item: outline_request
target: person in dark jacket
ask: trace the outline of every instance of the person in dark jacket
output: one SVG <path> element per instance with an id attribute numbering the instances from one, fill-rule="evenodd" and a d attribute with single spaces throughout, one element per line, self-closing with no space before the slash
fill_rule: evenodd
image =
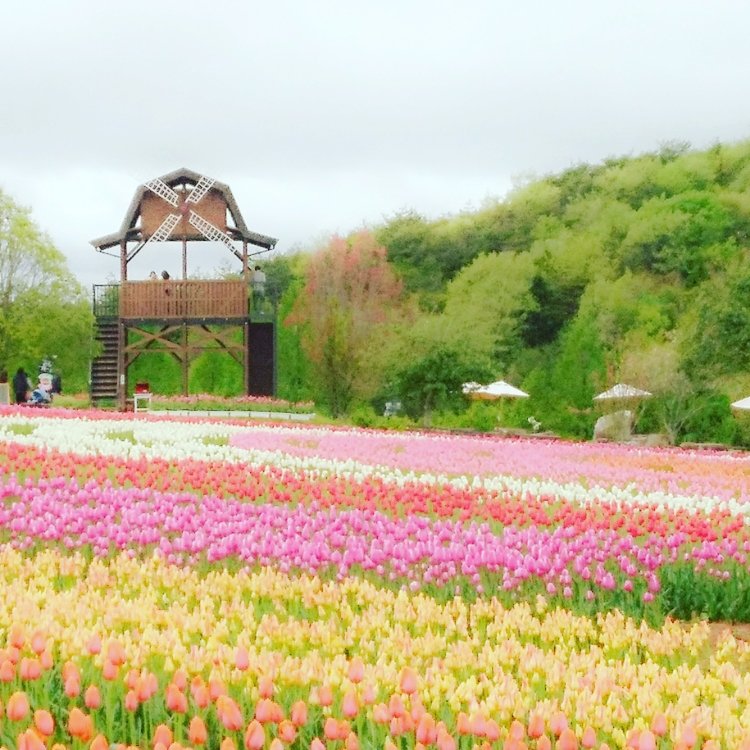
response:
<path id="1" fill-rule="evenodd" d="M 29 390 L 29 382 L 28 377 L 23 368 L 19 367 L 13 378 L 13 386 L 16 404 L 22 404 L 27 402 L 27 394 Z"/>

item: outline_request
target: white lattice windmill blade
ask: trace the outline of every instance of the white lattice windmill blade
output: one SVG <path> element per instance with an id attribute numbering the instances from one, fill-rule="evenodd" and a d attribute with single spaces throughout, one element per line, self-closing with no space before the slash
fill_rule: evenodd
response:
<path id="1" fill-rule="evenodd" d="M 203 176 L 202 175 L 187 198 L 187 202 L 195 204 L 199 202 L 208 192 L 216 181 L 214 179 Z"/>
<path id="2" fill-rule="evenodd" d="M 223 243 L 233 252 L 235 252 L 235 248 L 230 236 L 206 220 L 194 211 L 190 211 L 188 221 L 194 227 L 208 240 L 213 241 L 219 241 Z"/>
<path id="3" fill-rule="evenodd" d="M 145 183 L 143 185 L 176 208 L 180 201 L 180 195 L 159 178 L 155 178 Z"/>

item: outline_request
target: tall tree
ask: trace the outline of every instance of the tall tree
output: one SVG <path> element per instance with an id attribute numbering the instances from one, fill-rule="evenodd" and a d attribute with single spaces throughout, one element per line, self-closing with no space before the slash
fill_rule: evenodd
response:
<path id="1" fill-rule="evenodd" d="M 372 395 L 379 384 L 380 374 L 375 361 L 389 332 L 389 324 L 397 310 L 402 291 L 402 285 L 388 264 L 385 248 L 378 244 L 370 232 L 362 231 L 347 238 L 333 237 L 328 245 L 311 258 L 307 270 L 305 284 L 287 320 L 288 324 L 302 325 L 302 344 L 310 360 L 319 393 L 334 416 L 345 413 L 354 398 L 366 398 Z"/>
<path id="2" fill-rule="evenodd" d="M 29 367 L 38 364 L 44 356 L 56 357 L 58 367 L 66 377 L 66 388 L 77 390 L 84 387 L 87 381 L 91 342 L 92 316 L 83 288 L 69 271 L 64 256 L 39 229 L 31 218 L 29 210 L 19 206 L 10 196 L 0 190 L 0 369 L 12 370 L 19 366 Z"/>

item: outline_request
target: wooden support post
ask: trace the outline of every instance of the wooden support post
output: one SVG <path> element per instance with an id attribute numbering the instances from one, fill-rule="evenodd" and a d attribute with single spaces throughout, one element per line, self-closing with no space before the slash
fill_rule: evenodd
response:
<path id="1" fill-rule="evenodd" d="M 250 319 L 248 315 L 245 321 L 243 328 L 244 344 L 244 369 L 245 395 L 251 395 L 250 391 L 251 379 L 251 366 L 252 364 L 250 348 Z"/>
<path id="2" fill-rule="evenodd" d="M 128 331 L 126 326 L 122 319 L 118 320 L 118 347 L 117 364 L 117 392 L 118 396 L 117 401 L 118 410 L 125 411 L 127 404 L 127 372 L 128 366 L 125 356 L 125 351 L 127 344 Z"/>
<path id="3" fill-rule="evenodd" d="M 188 337 L 188 326 L 185 322 L 182 327 L 183 328 L 182 335 L 182 344 L 183 384 L 183 395 L 185 396 L 189 395 L 189 360 Z"/>

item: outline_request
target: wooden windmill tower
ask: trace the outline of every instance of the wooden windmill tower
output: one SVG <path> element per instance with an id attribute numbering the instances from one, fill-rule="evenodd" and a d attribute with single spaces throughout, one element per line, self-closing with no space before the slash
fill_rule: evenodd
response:
<path id="1" fill-rule="evenodd" d="M 204 351 L 219 351 L 231 356 L 243 366 L 246 394 L 272 395 L 274 390 L 274 323 L 251 321 L 249 303 L 251 268 L 249 258 L 274 248 L 277 239 L 250 231 L 245 224 L 229 187 L 212 179 L 184 168 L 145 182 L 135 193 L 119 231 L 91 241 L 96 250 L 116 256 L 120 262 L 120 283 L 94 286 L 94 311 L 97 323 L 97 336 L 103 345 L 103 352 L 91 365 L 91 400 L 116 399 L 121 408 L 125 408 L 132 385 L 127 377 L 130 365 L 140 356 L 155 352 L 168 352 L 182 365 L 183 391 L 187 396 L 189 367 L 192 360 Z M 220 242 L 242 263 L 238 279 L 188 280 L 188 245 L 200 241 Z M 182 277 L 178 279 L 132 281 L 128 279 L 128 265 L 141 251 L 158 251 L 159 244 L 169 240 L 182 242 Z"/>

